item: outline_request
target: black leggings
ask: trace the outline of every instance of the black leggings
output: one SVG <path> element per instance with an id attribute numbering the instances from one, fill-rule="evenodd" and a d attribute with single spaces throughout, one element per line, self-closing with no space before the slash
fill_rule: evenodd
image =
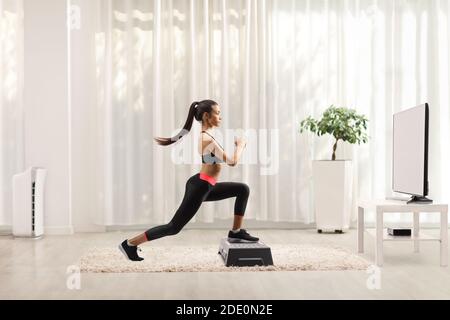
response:
<path id="1" fill-rule="evenodd" d="M 186 186 L 185 194 L 181 204 L 172 219 L 168 224 L 157 226 L 145 231 L 146 236 L 148 241 L 157 239 L 165 236 L 174 235 L 180 232 L 196 213 L 200 207 L 203 201 L 215 201 L 233 197 L 236 197 L 234 209 L 234 215 L 244 215 L 249 195 L 249 188 L 247 184 L 234 182 L 221 182 L 214 185 L 205 180 L 200 179 L 200 174 L 198 173 L 188 179 Z"/>

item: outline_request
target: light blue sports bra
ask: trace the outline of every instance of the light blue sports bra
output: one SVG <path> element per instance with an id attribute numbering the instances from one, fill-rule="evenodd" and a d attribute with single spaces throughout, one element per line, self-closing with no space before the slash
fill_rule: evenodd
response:
<path id="1" fill-rule="evenodd" d="M 206 154 L 202 154 L 202 163 L 211 164 L 221 163 L 225 162 L 221 159 L 215 156 L 215 154 L 211 152 L 212 153 Z M 207 132 L 206 131 L 202 131 L 202 133 L 206 133 L 207 134 L 213 139 L 217 142 L 222 149 L 223 151 L 223 148 L 217 141 L 214 137 Z"/>

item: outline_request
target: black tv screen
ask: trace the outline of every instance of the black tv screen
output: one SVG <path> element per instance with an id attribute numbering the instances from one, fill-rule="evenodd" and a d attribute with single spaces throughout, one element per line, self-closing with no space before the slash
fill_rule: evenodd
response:
<path id="1" fill-rule="evenodd" d="M 428 193 L 428 138 L 429 116 L 429 105 L 427 103 L 393 114 L 393 156 L 392 183 L 393 191 L 420 197 L 425 197 Z"/>

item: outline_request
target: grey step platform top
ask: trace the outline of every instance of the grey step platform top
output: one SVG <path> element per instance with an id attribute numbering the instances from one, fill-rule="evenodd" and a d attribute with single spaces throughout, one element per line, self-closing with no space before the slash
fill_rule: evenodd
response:
<path id="1" fill-rule="evenodd" d="M 226 247 L 236 249 L 253 249 L 257 248 L 260 249 L 264 248 L 268 248 L 268 246 L 262 242 L 260 241 L 255 243 L 235 242 L 229 242 L 227 238 L 223 238 L 222 240 L 221 238 L 221 247 Z"/>

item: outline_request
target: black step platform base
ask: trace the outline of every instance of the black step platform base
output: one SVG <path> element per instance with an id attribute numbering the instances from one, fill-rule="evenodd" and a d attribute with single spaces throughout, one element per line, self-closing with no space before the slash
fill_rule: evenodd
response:
<path id="1" fill-rule="evenodd" d="M 229 242 L 227 238 L 223 238 L 221 241 L 218 254 L 219 253 L 222 257 L 226 266 L 264 266 L 273 265 L 273 261 L 270 247 L 261 242 L 253 243 L 233 243 Z"/>

